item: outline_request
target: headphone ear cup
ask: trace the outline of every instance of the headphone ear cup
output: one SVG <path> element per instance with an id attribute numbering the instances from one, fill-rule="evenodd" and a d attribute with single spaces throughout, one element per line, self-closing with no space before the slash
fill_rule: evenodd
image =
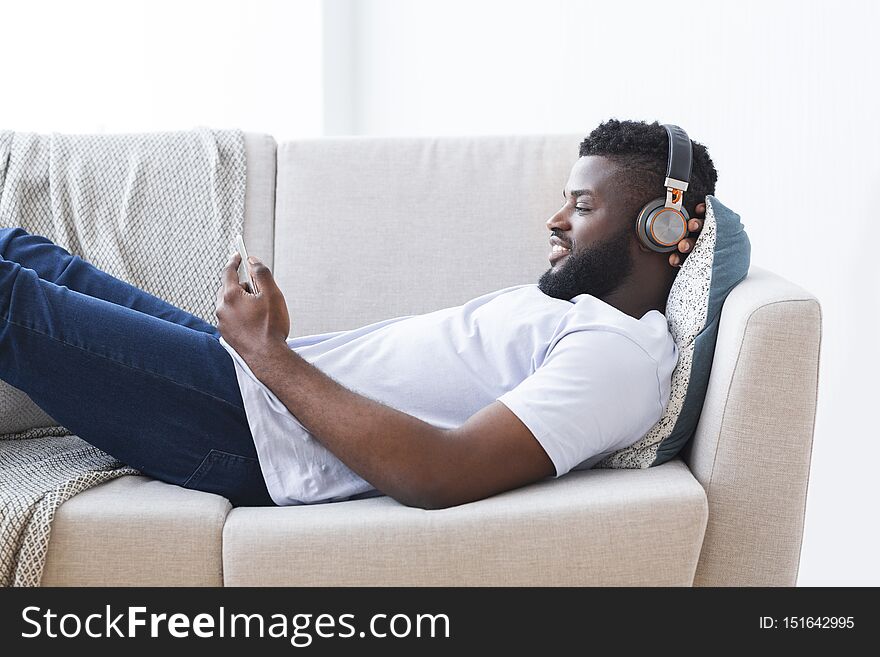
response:
<path id="1" fill-rule="evenodd" d="M 639 213 L 636 222 L 636 228 L 639 241 L 646 247 L 654 251 L 659 251 L 661 247 L 650 238 L 649 231 L 650 222 L 653 214 L 655 216 L 657 210 L 665 206 L 665 199 L 661 198 L 656 198 L 644 205 Z"/>
<path id="2" fill-rule="evenodd" d="M 657 198 L 646 204 L 639 213 L 637 220 L 637 233 L 640 242 L 653 251 L 663 253 L 674 251 L 677 247 L 678 242 L 687 235 L 688 212 L 682 207 L 680 214 L 670 208 L 666 208 L 666 198 Z"/>

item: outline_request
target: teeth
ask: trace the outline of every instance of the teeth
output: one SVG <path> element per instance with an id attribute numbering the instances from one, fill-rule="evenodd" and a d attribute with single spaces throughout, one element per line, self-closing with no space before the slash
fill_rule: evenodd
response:
<path id="1" fill-rule="evenodd" d="M 568 251 L 568 249 L 559 245 L 553 245 L 552 248 L 552 252 L 555 253 L 564 251 Z"/>

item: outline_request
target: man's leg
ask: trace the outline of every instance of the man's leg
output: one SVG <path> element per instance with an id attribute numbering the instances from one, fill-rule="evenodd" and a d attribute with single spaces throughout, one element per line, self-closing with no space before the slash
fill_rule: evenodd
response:
<path id="1" fill-rule="evenodd" d="M 86 441 L 148 475 L 167 482 L 222 494 L 238 505 L 272 505 L 259 466 L 237 382 L 233 361 L 214 335 L 180 325 L 43 280 L 32 270 L 12 261 L 0 260 L 0 377 L 26 393 L 55 420 Z"/>
<path id="2" fill-rule="evenodd" d="M 169 303 L 103 271 L 43 236 L 29 233 L 20 227 L 0 228 L 0 258 L 19 263 L 24 267 L 35 270 L 40 278 L 75 291 L 200 331 L 220 336 L 215 326 Z"/>

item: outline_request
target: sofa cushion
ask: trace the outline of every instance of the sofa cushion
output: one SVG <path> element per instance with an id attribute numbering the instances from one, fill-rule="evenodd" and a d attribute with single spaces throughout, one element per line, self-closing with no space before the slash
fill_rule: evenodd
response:
<path id="1" fill-rule="evenodd" d="M 704 490 L 679 458 L 668 463 L 648 470 L 583 470 L 456 507 L 428 511 L 402 505 L 387 496 L 325 504 L 267 508 L 234 508 L 229 515 L 223 535 L 224 584 L 228 586 L 472 586 L 487 585 L 516 586 L 691 585 L 708 516 Z"/>
<path id="2" fill-rule="evenodd" d="M 59 507 L 55 515 L 41 586 L 222 586 L 221 544 L 222 528 L 231 506 L 224 497 L 168 484 L 142 476 L 125 476 L 77 494 Z"/>
<path id="3" fill-rule="evenodd" d="M 628 447 L 614 452 L 595 464 L 593 468 L 646 468 L 664 463 L 678 454 L 695 432 L 707 390 L 723 303 L 732 289 L 747 276 L 750 263 L 750 242 L 738 215 L 724 205 L 714 195 L 707 195 L 704 225 L 691 252 L 677 274 L 669 294 L 666 311 L 667 323 L 679 350 L 679 360 L 673 372 L 670 397 L 663 415 L 644 437 Z"/>

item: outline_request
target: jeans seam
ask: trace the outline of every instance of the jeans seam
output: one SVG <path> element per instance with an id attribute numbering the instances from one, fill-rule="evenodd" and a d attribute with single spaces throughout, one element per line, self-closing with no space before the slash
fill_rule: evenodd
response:
<path id="1" fill-rule="evenodd" d="M 258 459 L 228 452 L 214 448 L 211 448 L 205 456 L 181 486 L 187 488 L 198 474 L 204 476 L 203 470 L 210 467 L 220 459 L 231 460 L 235 462 L 241 462 L 245 464 L 255 464 L 259 469 L 259 463 Z M 200 476 L 196 481 L 202 481 Z"/>
<path id="2" fill-rule="evenodd" d="M 199 393 L 217 401 L 222 402 L 238 410 L 243 410 L 239 406 L 205 391 L 179 382 L 167 376 L 127 364 L 105 355 L 97 353 L 57 338 L 32 327 L 21 324 L 9 318 L 8 315 L 4 315 L 3 320 L 10 324 L 32 332 L 69 347 L 77 349 L 85 353 L 102 359 L 128 369 L 146 374 L 169 382 L 179 387 Z"/>
<path id="3" fill-rule="evenodd" d="M 189 476 L 184 483 L 181 484 L 182 487 L 187 487 L 200 472 L 214 460 L 213 456 L 215 453 L 215 449 L 210 449 L 208 452 L 198 465 Z"/>

